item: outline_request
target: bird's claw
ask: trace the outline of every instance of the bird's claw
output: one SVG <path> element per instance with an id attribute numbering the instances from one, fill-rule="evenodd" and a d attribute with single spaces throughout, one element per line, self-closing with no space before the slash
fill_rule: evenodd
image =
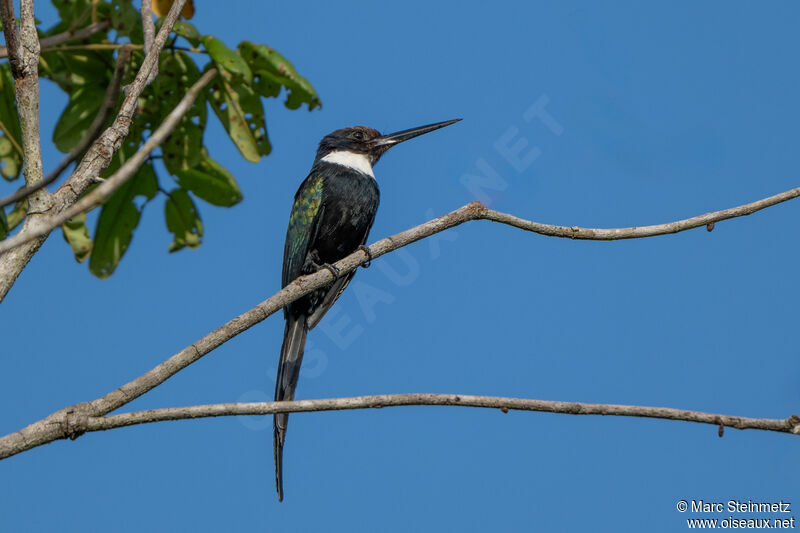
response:
<path id="1" fill-rule="evenodd" d="M 338 279 L 340 275 L 340 271 L 339 270 L 336 266 L 326 263 L 325 263 L 321 265 L 321 267 L 329 271 L 334 277 L 334 279 Z"/>
<path id="2" fill-rule="evenodd" d="M 359 245 L 358 250 L 360 250 L 364 251 L 368 258 L 365 262 L 360 265 L 363 268 L 369 268 L 373 259 L 373 257 L 369 247 L 362 244 L 363 245 Z"/>

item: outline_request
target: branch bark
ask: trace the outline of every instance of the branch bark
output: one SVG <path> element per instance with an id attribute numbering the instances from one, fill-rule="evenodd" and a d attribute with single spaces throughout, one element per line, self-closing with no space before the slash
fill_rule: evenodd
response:
<path id="1" fill-rule="evenodd" d="M 23 176 L 27 187 L 39 188 L 43 178 L 39 125 L 39 96 L 38 69 L 40 46 L 33 11 L 33 0 L 21 0 L 20 28 L 18 33 L 12 0 L 1 0 L 0 5 L 0 15 L 8 48 L 9 61 L 15 86 L 15 96 L 22 134 Z M 2 300 L 21 272 L 45 240 L 37 237 L 29 240 L 13 253 L 0 256 L 0 302 Z M 27 216 L 20 233 L 41 222 L 47 218 L 45 213 L 53 206 L 53 200 L 46 190 L 35 190 L 28 199 Z"/>
<path id="2" fill-rule="evenodd" d="M 60 215 L 75 204 L 109 164 L 113 155 L 119 148 L 127 135 L 136 109 L 138 98 L 147 85 L 150 74 L 186 0 L 176 0 L 172 5 L 154 41 L 151 51 L 146 56 L 133 82 L 124 89 L 126 96 L 113 123 L 97 140 L 86 153 L 70 177 L 56 192 L 48 196 L 52 203 L 41 211 L 35 208 L 37 216 L 28 216 L 22 229 L 15 235 L 0 243 L 5 248 L 0 251 L 0 302 L 2 301 L 22 270 L 53 229 L 75 214 L 65 218 Z M 14 25 L 6 26 L 4 14 L 4 29 L 10 28 L 11 38 L 6 37 L 10 54 L 9 58 L 14 70 L 16 35 L 13 30 Z M 26 4 L 31 5 L 29 26 L 33 29 L 32 36 L 36 38 L 32 9 L 32 0 L 24 0 L 23 5 L 23 23 L 26 14 L 25 10 Z M 13 0 L 0 0 L 0 9 L 4 13 L 9 10 L 13 21 Z M 32 195 L 31 200 L 36 195 L 47 195 L 47 191 L 41 190 Z M 24 164 L 27 170 L 29 162 L 25 157 Z M 39 158 L 39 174 L 41 177 L 41 162 Z M 61 220 L 54 225 L 49 222 L 53 220 Z M 38 112 L 38 83 L 36 106 Z M 35 45 L 37 51 L 39 44 L 37 38 Z M 23 32 L 23 37 L 30 34 Z"/>

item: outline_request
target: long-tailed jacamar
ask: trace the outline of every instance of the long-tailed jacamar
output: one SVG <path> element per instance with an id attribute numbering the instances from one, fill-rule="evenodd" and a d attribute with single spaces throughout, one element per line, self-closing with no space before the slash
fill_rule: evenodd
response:
<path id="1" fill-rule="evenodd" d="M 286 286 L 299 276 L 316 272 L 321 268 L 328 268 L 336 278 L 334 282 L 299 299 L 284 308 L 285 329 L 278 370 L 275 394 L 275 401 L 289 401 L 293 399 L 303 355 L 307 331 L 314 328 L 346 287 L 355 272 L 340 277 L 332 264 L 363 247 L 373 223 L 379 202 L 379 191 L 372 168 L 379 159 L 391 146 L 454 123 L 458 119 L 410 129 L 383 136 L 374 129 L 363 126 L 345 128 L 333 132 L 322 139 L 310 172 L 297 191 L 291 212 L 285 243 L 281 286 Z M 282 455 L 289 414 L 275 414 L 274 419 L 274 446 L 278 499 L 283 500 Z"/>

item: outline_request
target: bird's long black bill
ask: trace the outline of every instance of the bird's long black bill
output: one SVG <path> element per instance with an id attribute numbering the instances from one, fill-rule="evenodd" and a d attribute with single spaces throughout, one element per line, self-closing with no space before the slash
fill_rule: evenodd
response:
<path id="1" fill-rule="evenodd" d="M 379 137 L 375 140 L 376 146 L 391 146 L 421 135 L 434 131 L 453 124 L 461 120 L 461 118 L 409 129 Z"/>

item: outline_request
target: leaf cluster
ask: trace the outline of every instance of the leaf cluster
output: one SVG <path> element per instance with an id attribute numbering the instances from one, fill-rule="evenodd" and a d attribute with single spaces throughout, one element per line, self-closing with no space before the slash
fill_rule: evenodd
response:
<path id="1" fill-rule="evenodd" d="M 149 159 L 127 183 L 101 206 L 94 231 L 90 232 L 84 215 L 71 220 L 61 228 L 78 262 L 88 259 L 89 271 L 101 278 L 111 276 L 130 244 L 145 207 L 158 196 L 164 197 L 164 221 L 172 236 L 169 252 L 201 245 L 204 231 L 197 200 L 221 207 L 232 207 L 244 198 L 235 177 L 212 157 L 203 137 L 210 115 L 218 119 L 243 158 L 254 163 L 271 152 L 263 101 L 286 93 L 285 107 L 298 110 L 304 103 L 310 111 L 322 105 L 315 90 L 284 56 L 266 45 L 243 41 L 234 49 L 212 35 L 203 35 L 190 22 L 178 21 L 159 59 L 159 74 L 142 94 L 129 135 L 103 175 L 109 176 L 134 154 L 204 72 L 215 67 L 219 72 L 160 148 L 160 153 Z M 55 126 L 53 141 L 60 152 L 69 153 L 83 140 L 99 112 L 114 74 L 117 51 L 126 42 L 134 47 L 123 78 L 123 86 L 132 80 L 144 58 L 141 14 L 130 0 L 52 0 L 61 20 L 53 27 L 40 31 L 40 39 L 106 21 L 110 27 L 82 41 L 41 50 L 40 76 L 50 80 L 68 95 L 68 101 Z M 7 182 L 19 179 L 22 163 L 20 145 L 21 132 L 14 101 L 13 81 L 7 61 L 0 65 L 0 173 Z M 24 219 L 25 206 L 21 202 L 7 211 L 0 209 L 0 239 L 4 238 Z"/>

